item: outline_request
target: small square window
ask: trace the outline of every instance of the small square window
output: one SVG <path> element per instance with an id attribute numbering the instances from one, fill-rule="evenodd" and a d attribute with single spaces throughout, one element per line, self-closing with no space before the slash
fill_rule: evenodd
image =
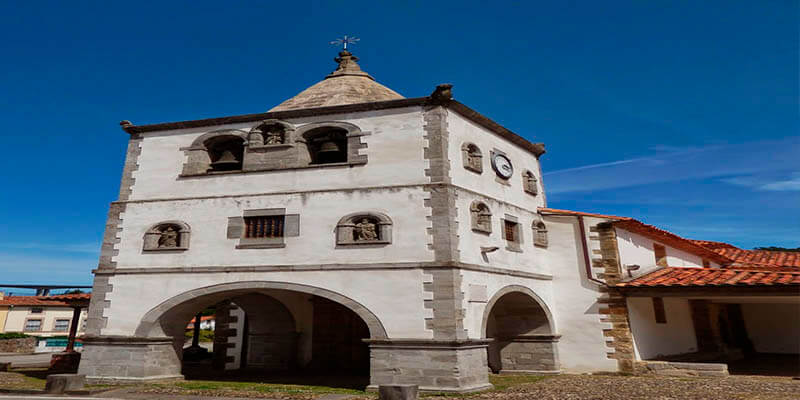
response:
<path id="1" fill-rule="evenodd" d="M 70 323 L 70 319 L 56 319 L 54 325 L 53 330 L 59 332 L 63 332 L 69 330 Z"/>
<path id="2" fill-rule="evenodd" d="M 712 267 L 711 266 L 710 261 L 705 259 L 702 259 L 702 263 L 703 267 L 708 268 Z"/>
<path id="3" fill-rule="evenodd" d="M 39 307 L 35 307 L 31 308 L 31 313 L 35 314 L 39 314 L 43 313 L 43 308 Z"/>
<path id="4" fill-rule="evenodd" d="M 42 323 L 41 319 L 30 319 L 25 321 L 24 331 L 29 332 L 36 332 L 41 331 L 41 327 Z"/>
<path id="5" fill-rule="evenodd" d="M 244 217 L 245 227 L 244 238 L 279 238 L 284 236 L 284 215 L 276 215 L 274 216 L 260 216 Z"/>

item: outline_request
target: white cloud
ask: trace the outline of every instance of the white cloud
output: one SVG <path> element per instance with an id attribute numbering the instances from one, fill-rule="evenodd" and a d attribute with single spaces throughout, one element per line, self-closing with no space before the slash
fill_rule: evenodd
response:
<path id="1" fill-rule="evenodd" d="M 659 150 L 667 152 L 650 156 L 588 165 L 546 172 L 545 183 L 548 193 L 586 192 L 645 185 L 655 183 L 714 178 L 750 176 L 779 171 L 800 170 L 800 137 L 791 137 L 783 140 L 717 145 L 679 149 L 660 145 Z M 792 180 L 765 187 L 763 190 L 794 190 L 795 184 Z"/>

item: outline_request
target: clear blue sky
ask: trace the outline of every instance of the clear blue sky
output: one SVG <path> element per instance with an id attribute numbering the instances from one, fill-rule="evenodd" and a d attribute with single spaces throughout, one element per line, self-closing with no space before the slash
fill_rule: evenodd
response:
<path id="1" fill-rule="evenodd" d="M 800 246 L 800 144 L 798 114 L 798 1 L 658 1 L 583 1 L 491 3 L 410 1 L 384 2 L 142 2 L 0 2 L 0 130 L 0 281 L 89 284 L 95 267 L 109 202 L 116 199 L 127 138 L 117 125 L 122 118 L 141 124 L 263 112 L 330 73 L 336 50 L 327 42 L 346 33 L 363 38 L 353 49 L 365 70 L 406 97 L 427 96 L 438 83 L 453 82 L 455 98 L 529 139 L 546 143 L 548 153 L 542 157 L 549 206 L 631 216 L 691 238 L 727 241 L 745 248 L 763 245 Z"/>

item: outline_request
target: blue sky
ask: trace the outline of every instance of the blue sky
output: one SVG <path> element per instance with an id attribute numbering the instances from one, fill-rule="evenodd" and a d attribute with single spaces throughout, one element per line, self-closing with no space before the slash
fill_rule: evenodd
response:
<path id="1" fill-rule="evenodd" d="M 333 69 L 336 50 L 327 42 L 346 33 L 363 38 L 353 49 L 364 68 L 384 84 L 408 97 L 427 96 L 439 82 L 454 83 L 454 97 L 530 140 L 545 143 L 548 151 L 542 158 L 550 207 L 632 216 L 691 238 L 727 241 L 745 248 L 764 245 L 800 247 L 800 146 L 798 108 L 798 2 L 794 1 L 653 1 L 473 2 L 292 2 L 0 2 L 1 61 L 0 66 L 0 188 L 0 282 L 90 284 L 109 203 L 116 199 L 127 137 L 116 124 L 124 118 L 140 124 L 262 112 L 316 82 Z"/>

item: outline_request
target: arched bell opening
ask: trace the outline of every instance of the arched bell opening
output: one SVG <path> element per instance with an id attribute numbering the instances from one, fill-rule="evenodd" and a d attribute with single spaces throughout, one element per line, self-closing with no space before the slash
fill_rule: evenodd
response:
<path id="1" fill-rule="evenodd" d="M 242 169 L 244 149 L 244 139 L 238 136 L 232 135 L 225 135 L 211 138 L 204 143 L 210 159 L 210 171 L 233 171 Z"/>
<path id="2" fill-rule="evenodd" d="M 553 373 L 559 371 L 557 346 L 559 335 L 555 334 L 551 314 L 542 301 L 529 289 L 522 287 L 508 287 L 501 291 L 488 303 L 483 323 L 486 338 L 493 339 L 488 348 L 488 363 L 491 370 L 496 373 Z"/>
<path id="3" fill-rule="evenodd" d="M 307 144 L 312 164 L 344 163 L 348 161 L 348 147 L 347 130 L 331 127 L 324 127 L 312 130 L 305 134 Z"/>
<path id="4" fill-rule="evenodd" d="M 180 363 L 176 368 L 188 379 L 230 379 L 285 383 L 321 384 L 364 389 L 369 382 L 370 350 L 364 339 L 385 338 L 385 331 L 373 314 L 351 300 L 333 293 L 298 285 L 303 291 L 267 288 L 237 288 L 228 284 L 229 289 L 203 294 L 203 289 L 198 289 L 197 296 L 183 295 L 147 313 L 136 333 L 154 337 L 173 337 L 173 349 Z M 187 325 L 198 312 L 209 308 L 214 309 L 215 328 L 209 357 L 195 357 L 192 348 L 193 343 L 186 336 Z M 261 285 L 279 286 L 288 284 Z"/>

